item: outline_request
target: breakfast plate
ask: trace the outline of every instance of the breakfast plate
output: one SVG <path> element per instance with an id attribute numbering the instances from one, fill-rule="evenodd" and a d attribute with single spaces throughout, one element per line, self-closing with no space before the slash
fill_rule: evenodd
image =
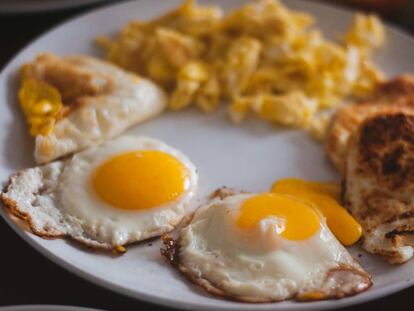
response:
<path id="1" fill-rule="evenodd" d="M 297 177 L 313 180 L 339 180 L 339 176 L 329 164 L 320 145 L 303 132 L 283 129 L 252 119 L 238 126 L 229 123 L 225 111 L 220 110 L 212 114 L 203 114 L 192 108 L 178 113 L 170 111 L 148 122 L 130 129 L 126 134 L 151 136 L 175 147 L 190 157 L 197 168 L 200 176 L 199 190 L 193 204 L 198 205 L 214 190 L 225 185 L 256 192 L 266 191 L 275 179 L 286 177 Z M 121 256 L 85 250 L 68 241 L 43 239 L 22 230 L 2 208 L 2 215 L 10 226 L 27 242 L 44 255 L 68 270 L 97 284 L 117 292 L 136 298 L 163 305 L 189 309 L 208 310 L 214 309 L 231 310 L 294 310 L 311 309 L 318 310 L 352 305 L 385 296 L 414 284 L 414 261 L 398 266 L 392 266 L 354 246 L 349 250 L 373 277 L 373 287 L 364 293 L 344 299 L 313 302 L 284 302 L 253 305 L 216 298 L 193 286 L 173 269 L 160 254 L 160 239 L 149 240 L 130 246 L 127 253 Z M 178 5 L 181 1 L 141 0 L 109 6 L 73 19 L 55 28 L 28 45 L 6 66 L 0 76 L 0 99 L 3 104 L 0 108 L 0 145 L 3 151 L 0 160 L 0 179 L 5 182 L 14 171 L 35 165 L 32 155 L 33 145 L 26 135 L 27 130 L 16 99 L 18 70 L 20 66 L 41 52 L 47 51 L 62 55 L 83 54 L 102 56 L 92 40 L 99 35 L 116 33 L 128 20 L 153 18 Z M 411 60 L 411 55 L 414 51 L 414 41 L 397 31 L 387 27 L 387 45 L 376 54 L 376 61 L 389 76 L 402 72 L 414 72 L 414 64 Z M 288 7 L 308 12 L 315 16 L 321 29 L 331 38 L 336 38 L 351 21 L 351 13 L 318 4 L 296 0 L 284 1 Z M 225 10 L 237 7 L 247 1 L 239 0 L 199 1 L 203 3 L 219 3 Z"/>

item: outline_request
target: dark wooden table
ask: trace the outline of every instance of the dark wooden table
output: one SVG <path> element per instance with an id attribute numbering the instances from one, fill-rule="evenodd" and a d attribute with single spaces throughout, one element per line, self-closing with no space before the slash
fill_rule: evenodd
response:
<path id="1" fill-rule="evenodd" d="M 50 261 L 27 244 L 1 219 L 0 224 L 0 237 L 3 246 L 0 254 L 0 306 L 24 304 L 51 304 L 85 306 L 109 310 L 166 310 L 168 309 L 135 300 L 109 291 L 95 285 L 68 272 Z M 0 69 L 4 66 L 15 54 L 31 40 L 46 30 L 67 19 L 92 7 L 87 7 L 81 9 L 69 10 L 62 12 L 45 13 L 33 15 L 26 15 L 12 16 L 0 15 Z M 342 310 L 407 310 L 412 309 L 412 299 L 414 295 L 414 287 L 412 287 L 393 295 L 365 304 Z"/>

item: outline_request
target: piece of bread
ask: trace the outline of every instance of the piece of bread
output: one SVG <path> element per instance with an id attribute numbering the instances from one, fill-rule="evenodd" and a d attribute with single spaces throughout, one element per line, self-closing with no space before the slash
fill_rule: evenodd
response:
<path id="1" fill-rule="evenodd" d="M 414 137 L 414 112 L 408 113 L 396 112 L 398 113 L 384 113 L 365 120 L 350 139 L 345 163 L 344 186 L 344 204 L 363 227 L 363 236 L 362 245 L 368 251 L 381 256 L 390 263 L 402 263 L 412 258 L 414 251 Z"/>
<path id="2" fill-rule="evenodd" d="M 348 141 L 352 134 L 364 120 L 377 114 L 383 114 L 414 111 L 414 77 L 410 75 L 401 75 L 392 80 L 386 81 L 378 85 L 375 93 L 368 99 L 364 101 L 344 106 L 337 111 L 333 117 L 329 128 L 326 143 L 326 150 L 328 157 L 337 169 L 342 172 L 344 168 L 344 160 L 346 156 Z"/>

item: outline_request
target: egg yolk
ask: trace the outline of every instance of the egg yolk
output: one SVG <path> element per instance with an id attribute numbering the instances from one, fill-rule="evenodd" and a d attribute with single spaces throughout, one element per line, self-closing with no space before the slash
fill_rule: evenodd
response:
<path id="1" fill-rule="evenodd" d="M 63 105 L 61 95 L 58 89 L 45 82 L 29 78 L 25 78 L 20 89 L 18 94 L 21 107 L 25 115 L 27 123 L 30 125 L 30 132 L 32 136 L 41 135 L 48 135 L 53 129 L 57 118 L 63 108 Z"/>
<path id="2" fill-rule="evenodd" d="M 166 153 L 160 151 L 146 150 L 140 150 L 126 153 L 115 156 L 97 168 L 91 178 L 92 186 L 99 197 L 104 201 L 112 206 L 122 209 L 129 210 L 144 210 L 159 206 L 174 200 L 182 195 L 188 186 L 188 170 L 181 162 L 174 157 Z"/>
<path id="3" fill-rule="evenodd" d="M 304 240 L 314 235 L 320 229 L 320 218 L 313 208 L 299 201 L 284 195 L 269 193 L 264 193 L 252 197 L 243 202 L 237 220 L 237 227 L 245 229 L 251 228 L 256 225 L 264 218 L 273 217 L 279 220 L 282 225 L 277 228 L 277 232 L 284 238 L 290 240 Z"/>
<path id="4" fill-rule="evenodd" d="M 278 181 L 273 184 L 272 189 L 273 190 L 277 189 L 279 191 L 284 191 L 282 190 L 290 191 L 294 188 L 296 193 L 301 192 L 311 192 L 320 194 L 328 196 L 332 198 L 337 201 L 341 200 L 340 199 L 340 195 L 341 189 L 338 183 L 332 182 L 314 182 L 306 181 L 302 179 L 298 178 L 285 178 Z"/>
<path id="5" fill-rule="evenodd" d="M 349 214 L 347 210 L 338 203 L 340 190 L 338 186 L 334 186 L 332 183 L 309 182 L 299 179 L 282 179 L 282 180 L 275 182 L 272 187 L 272 193 L 287 194 L 299 199 L 308 204 L 310 204 L 316 208 L 325 216 L 328 227 L 343 245 L 351 245 L 357 242 L 361 236 L 362 232 L 362 229 L 359 223 Z"/>

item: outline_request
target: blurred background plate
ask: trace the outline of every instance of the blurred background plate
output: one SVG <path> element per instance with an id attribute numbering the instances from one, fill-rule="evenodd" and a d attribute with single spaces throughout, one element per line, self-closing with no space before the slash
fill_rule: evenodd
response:
<path id="1" fill-rule="evenodd" d="M 10 306 L 0 307 L 0 311 L 105 311 L 101 309 L 96 309 L 86 308 L 75 306 L 71 306 L 51 305 L 18 305 L 14 306 Z"/>
<path id="2" fill-rule="evenodd" d="M 0 14 L 6 14 L 29 13 L 51 11 L 60 10 L 78 7 L 84 6 L 101 2 L 108 2 L 112 0 L 0 0 Z"/>

